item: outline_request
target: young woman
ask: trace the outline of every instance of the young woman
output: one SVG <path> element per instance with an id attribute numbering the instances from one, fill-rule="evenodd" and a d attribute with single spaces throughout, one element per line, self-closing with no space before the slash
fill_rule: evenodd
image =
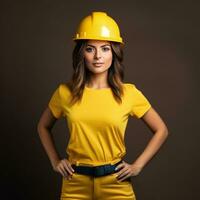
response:
<path id="1" fill-rule="evenodd" d="M 74 72 L 70 81 L 64 83 L 60 83 L 54 92 L 49 102 L 38 123 L 38 130 L 41 141 L 51 162 L 53 169 L 63 176 L 60 200 L 68 199 L 73 200 L 83 199 L 92 200 L 115 200 L 135 200 L 136 196 L 131 181 L 131 177 L 139 174 L 146 164 L 158 150 L 166 139 L 168 132 L 166 125 L 147 99 L 134 83 L 123 83 L 124 73 L 124 68 L 122 64 L 123 58 L 123 43 L 118 26 L 115 21 L 104 12 L 93 12 L 83 19 L 79 25 L 74 40 L 76 43 L 73 53 L 73 66 Z M 124 136 L 129 115 L 135 117 L 144 121 L 154 134 L 152 138 L 145 149 L 137 159 L 131 163 L 127 163 L 123 159 L 126 153 L 126 149 L 124 141 Z M 70 139 L 66 150 L 68 157 L 62 159 L 56 151 L 51 136 L 51 130 L 57 119 L 65 117 L 67 122 L 70 134 Z"/>

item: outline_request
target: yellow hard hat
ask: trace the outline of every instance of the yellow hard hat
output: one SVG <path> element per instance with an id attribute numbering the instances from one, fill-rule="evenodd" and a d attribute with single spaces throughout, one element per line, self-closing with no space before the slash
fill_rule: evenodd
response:
<path id="1" fill-rule="evenodd" d="M 82 19 L 79 25 L 74 38 L 72 39 L 75 40 L 89 39 L 98 40 L 102 40 L 118 42 L 124 44 L 120 35 L 120 31 L 118 26 L 116 22 L 104 12 L 92 12 L 91 15 L 88 16 Z"/>

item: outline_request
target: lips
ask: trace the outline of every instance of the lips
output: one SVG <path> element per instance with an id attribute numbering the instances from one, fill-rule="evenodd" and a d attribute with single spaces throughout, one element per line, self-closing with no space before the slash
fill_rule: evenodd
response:
<path id="1" fill-rule="evenodd" d="M 103 63 L 94 63 L 92 64 L 96 67 L 102 67 L 103 65 Z"/>

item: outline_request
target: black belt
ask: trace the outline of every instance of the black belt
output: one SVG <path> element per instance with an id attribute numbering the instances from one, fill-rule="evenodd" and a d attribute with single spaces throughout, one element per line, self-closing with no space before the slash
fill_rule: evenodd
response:
<path id="1" fill-rule="evenodd" d="M 115 171 L 116 166 L 121 163 L 122 163 L 122 160 L 117 163 L 113 165 L 110 164 L 98 166 L 91 167 L 89 166 L 77 166 L 73 164 L 71 165 L 75 172 L 81 174 L 88 175 L 92 176 L 97 177 L 103 176 L 115 173 L 121 170 L 119 169 Z M 131 181 L 131 178 L 129 177 L 126 179 L 125 180 Z"/>

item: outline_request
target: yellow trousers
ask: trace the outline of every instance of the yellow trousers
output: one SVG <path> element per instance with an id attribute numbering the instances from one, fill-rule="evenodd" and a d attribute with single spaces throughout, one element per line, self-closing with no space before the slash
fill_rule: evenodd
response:
<path id="1" fill-rule="evenodd" d="M 117 178 L 117 174 L 115 173 L 112 174 L 99 177 L 94 177 L 86 175 L 80 174 L 74 172 L 72 176 L 71 180 L 65 179 L 63 176 L 62 183 L 62 184 L 60 200 L 136 200 L 136 197 L 133 188 L 132 182 L 128 181 L 129 180 L 119 181 Z"/>

